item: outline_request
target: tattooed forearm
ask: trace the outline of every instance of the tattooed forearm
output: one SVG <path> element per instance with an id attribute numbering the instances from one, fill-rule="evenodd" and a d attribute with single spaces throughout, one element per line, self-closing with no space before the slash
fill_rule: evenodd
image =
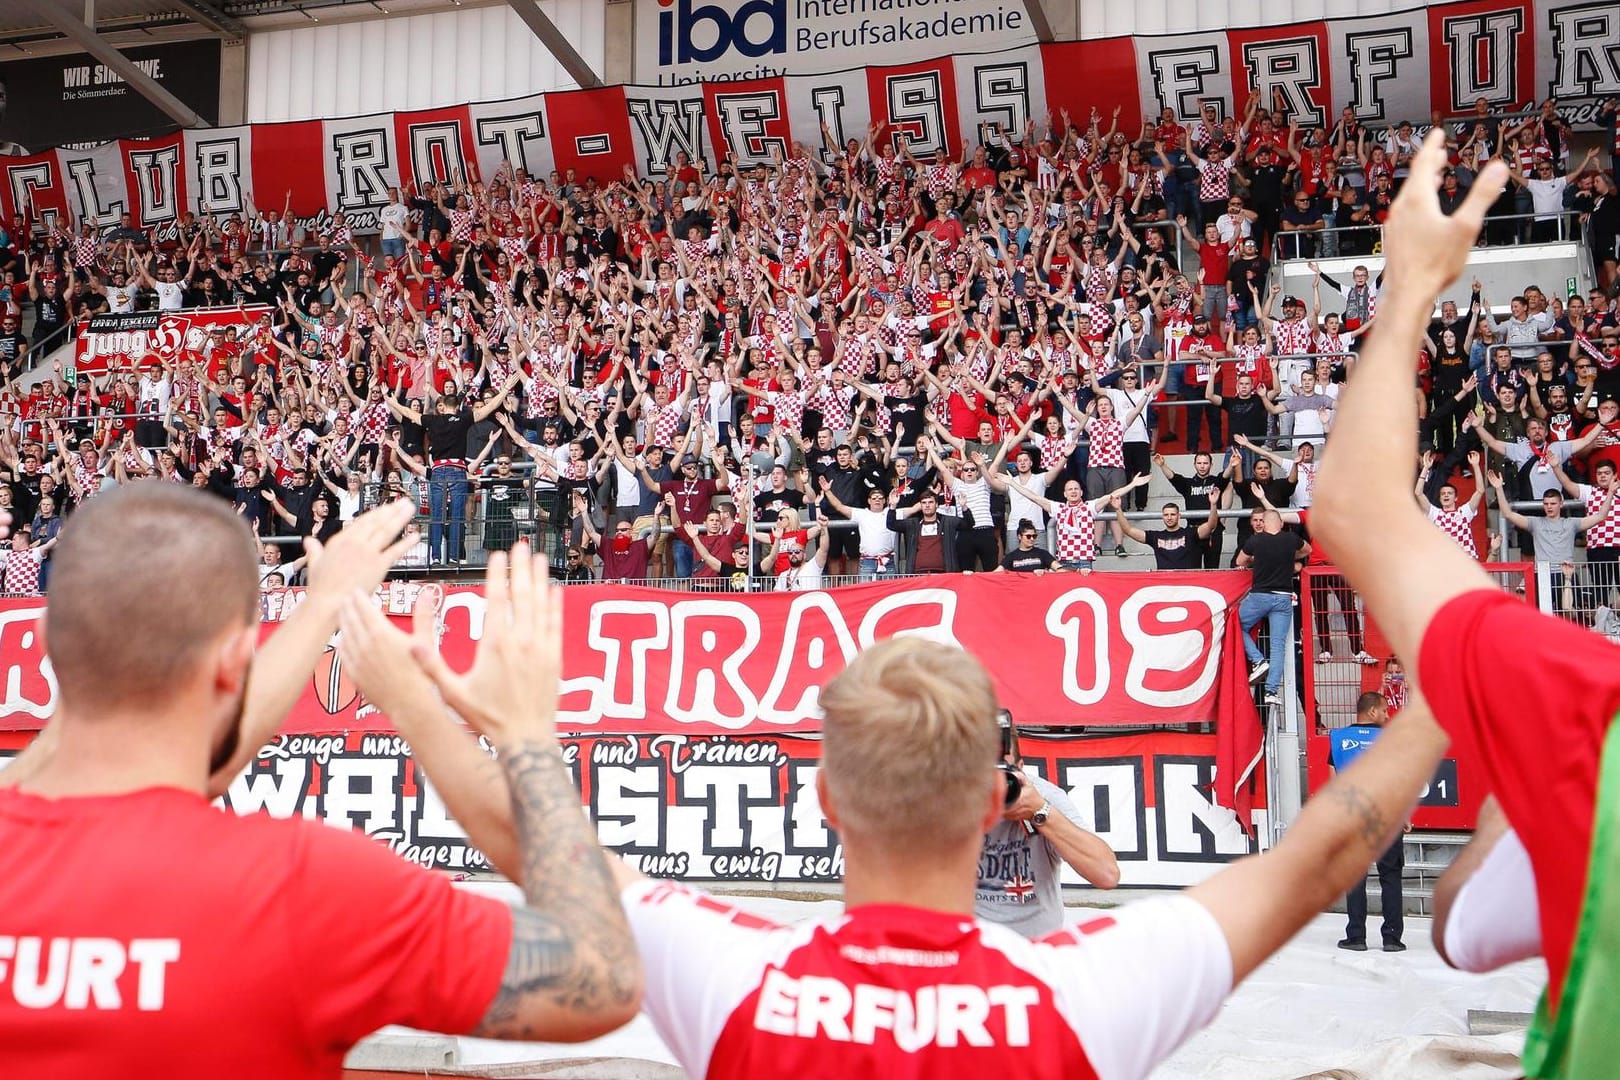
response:
<path id="1" fill-rule="evenodd" d="M 555 744 L 523 743 L 504 749 L 499 762 L 510 789 L 527 909 L 515 913 L 513 941 L 501 989 L 481 1028 L 482 1033 L 521 1037 L 545 1037 L 547 1032 L 520 1018 L 571 1013 L 603 1013 L 634 1007 L 640 989 L 639 964 L 609 866 L 581 807 L 579 794 Z"/>
<path id="2" fill-rule="evenodd" d="M 1370 852 L 1382 851 L 1387 842 L 1391 829 L 1379 808 L 1370 798 L 1352 783 L 1346 782 L 1342 779 L 1329 787 L 1329 791 L 1347 815 L 1354 819 L 1357 824 L 1357 834 Z"/>

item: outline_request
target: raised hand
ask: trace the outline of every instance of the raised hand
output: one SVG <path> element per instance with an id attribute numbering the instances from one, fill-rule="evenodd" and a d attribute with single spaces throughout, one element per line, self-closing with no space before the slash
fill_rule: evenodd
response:
<path id="1" fill-rule="evenodd" d="M 1447 163 L 1444 130 L 1432 130 L 1411 160 L 1408 180 L 1391 206 L 1384 232 L 1387 291 L 1408 290 L 1424 295 L 1437 294 L 1461 273 L 1488 209 L 1502 192 L 1508 178 L 1507 164 L 1494 159 L 1481 170 L 1463 202 L 1451 216 L 1442 213 L 1437 195 L 1441 174 Z"/>
<path id="2" fill-rule="evenodd" d="M 563 604 L 561 591 L 551 586 L 545 557 L 532 555 L 526 541 L 519 541 L 510 554 L 496 551 L 490 558 L 483 632 L 472 667 L 463 675 L 452 670 L 434 643 L 412 640 L 412 656 L 436 686 L 447 704 L 498 746 L 555 744 L 555 718 L 561 669 Z"/>

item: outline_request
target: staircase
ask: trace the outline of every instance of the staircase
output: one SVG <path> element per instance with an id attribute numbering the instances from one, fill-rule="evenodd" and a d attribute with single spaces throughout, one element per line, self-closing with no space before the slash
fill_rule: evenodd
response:
<path id="1" fill-rule="evenodd" d="M 1406 835 L 1404 844 L 1406 860 L 1403 878 L 1403 896 L 1405 915 L 1432 917 L 1434 886 L 1439 877 L 1471 838 L 1470 832 L 1418 831 Z M 1369 872 L 1367 880 L 1369 920 L 1382 913 L 1378 881 L 1375 873 Z M 1343 913 L 1345 907 L 1341 901 L 1332 910 Z"/>

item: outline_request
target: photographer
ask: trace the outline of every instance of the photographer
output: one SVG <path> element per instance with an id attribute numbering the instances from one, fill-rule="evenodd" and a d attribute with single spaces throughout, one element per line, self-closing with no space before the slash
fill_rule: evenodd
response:
<path id="1" fill-rule="evenodd" d="M 1082 825 L 1077 811 L 1062 788 L 1023 770 L 1017 730 L 1010 713 L 1003 709 L 998 716 L 1002 740 L 1002 762 L 1007 781 L 1007 798 L 1003 818 L 983 839 L 975 901 L 976 916 L 1008 927 L 1032 939 L 1060 929 L 1064 923 L 1060 876 L 1064 862 L 1098 889 L 1113 889 L 1120 881 L 1118 862 L 1106 843 Z"/>

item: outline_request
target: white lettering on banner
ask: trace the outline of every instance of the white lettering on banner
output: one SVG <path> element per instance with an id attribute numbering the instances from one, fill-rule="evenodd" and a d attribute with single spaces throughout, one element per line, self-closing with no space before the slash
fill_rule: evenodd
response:
<path id="1" fill-rule="evenodd" d="M 130 171 L 135 179 L 139 219 L 147 226 L 159 226 L 177 219 L 179 215 L 177 176 L 179 159 L 179 146 L 169 146 L 154 150 L 131 150 L 127 156 Z"/>
<path id="2" fill-rule="evenodd" d="M 1155 784 L 1158 795 L 1156 822 L 1158 833 L 1158 850 L 1164 859 L 1191 862 L 1222 862 L 1246 852 L 1246 839 L 1233 835 L 1233 821 L 1231 813 L 1214 805 L 1209 794 L 1215 778 L 1213 762 L 1207 758 L 1178 758 L 1162 755 L 1154 758 Z"/>
<path id="3" fill-rule="evenodd" d="M 1141 758 L 1135 755 L 1117 759 L 1105 758 L 1076 762 L 1064 761 L 1054 782 L 1069 792 L 1073 802 L 1089 820 L 1090 830 L 1105 841 L 1120 861 L 1140 861 L 1148 858 L 1144 803 L 1144 779 Z"/>
<path id="4" fill-rule="evenodd" d="M 1323 84 L 1317 38 L 1310 36 L 1245 43 L 1243 49 L 1244 63 L 1250 72 L 1253 84 L 1262 101 L 1271 103 L 1281 94 L 1285 116 L 1303 126 L 1323 126 L 1326 112 L 1311 97 L 1311 91 L 1320 90 Z"/>
<path id="5" fill-rule="evenodd" d="M 1555 69 L 1549 96 L 1610 98 L 1620 93 L 1620 6 L 1608 1 L 1550 11 Z"/>
<path id="6" fill-rule="evenodd" d="M 731 93 L 720 92 L 715 95 L 715 104 L 723 137 L 738 165 L 760 164 L 787 157 L 788 147 L 784 138 L 767 136 L 767 124 L 782 118 L 780 95 L 774 92 Z"/>
<path id="7" fill-rule="evenodd" d="M 1214 95 L 1206 89 L 1206 80 L 1220 72 L 1220 57 L 1215 47 L 1211 45 L 1187 49 L 1149 51 L 1147 61 L 1152 72 L 1156 112 L 1169 107 L 1179 119 L 1190 119 L 1198 115 L 1204 100 Z"/>
<path id="8" fill-rule="evenodd" d="M 694 881 L 839 881 L 844 873 L 844 848 L 822 815 L 814 784 L 819 767 L 816 741 L 792 737 L 699 737 L 667 735 L 564 738 L 563 755 L 586 794 L 581 800 L 604 846 L 626 857 L 647 875 Z M 1026 767 L 1065 788 L 1086 822 L 1117 853 L 1127 885 L 1184 887 L 1202 880 L 1220 864 L 1250 852 L 1249 842 L 1230 812 L 1212 805 L 1213 737 L 1165 735 L 1075 740 L 1025 738 Z M 356 827 L 418 866 L 455 873 L 490 872 L 491 866 L 452 819 L 397 735 L 278 736 L 232 784 L 219 805 L 235 813 L 305 819 L 343 828 Z M 1064 881 L 1083 885 L 1071 872 Z"/>
<path id="9" fill-rule="evenodd" d="M 462 132 L 460 123 L 449 121 L 408 125 L 413 180 L 419 187 L 427 181 L 449 182 L 458 177 L 468 175 L 462 145 Z"/>
<path id="10" fill-rule="evenodd" d="M 474 130 L 475 142 L 481 146 L 495 146 L 504 160 L 515 169 L 521 169 L 530 177 L 537 176 L 537 164 L 531 164 L 528 155 L 528 144 L 545 138 L 544 119 L 539 110 L 506 116 L 482 117 L 476 120 Z"/>
<path id="11" fill-rule="evenodd" d="M 50 658 L 46 655 L 38 624 L 44 613 L 43 604 L 0 609 L 0 640 L 6 644 L 0 655 L 4 657 L 2 697 L 0 701 L 0 714 L 27 717 L 37 720 L 49 719 L 55 712 L 58 688 Z"/>
<path id="12" fill-rule="evenodd" d="M 1349 104 L 1358 120 L 1370 122 L 1386 120 L 1383 85 L 1396 77 L 1400 70 L 1400 61 L 1411 59 L 1414 53 L 1413 34 L 1410 28 L 1392 28 L 1381 30 L 1346 34 L 1345 41 L 1350 66 L 1352 97 Z"/>
<path id="13" fill-rule="evenodd" d="M 974 68 L 975 104 L 982 121 L 993 121 L 1010 136 L 1023 132 L 1031 114 L 1029 67 L 1027 63 L 985 66 Z"/>
<path id="14" fill-rule="evenodd" d="M 66 160 L 65 169 L 72 182 L 79 209 L 77 217 L 80 222 L 89 222 L 97 228 L 115 224 L 124 211 L 125 203 L 118 199 L 103 205 L 96 189 L 96 172 L 94 160 L 87 158 Z"/>
<path id="15" fill-rule="evenodd" d="M 1037 987 L 1000 984 L 989 987 L 945 983 L 908 990 L 861 983 L 850 985 L 836 979 L 814 975 L 792 976 L 778 969 L 770 969 L 760 990 L 753 1023 L 757 1029 L 779 1035 L 872 1045 L 879 1030 L 886 1031 L 900 1050 L 910 1054 L 930 1045 L 944 1047 L 997 1045 L 988 1027 L 993 1013 L 998 1012 L 1005 1047 L 1028 1047 L 1030 1040 L 1029 1009 L 1040 1002 Z"/>
<path id="16" fill-rule="evenodd" d="M 1106 630 L 1108 619 L 1108 610 L 1105 600 L 1091 588 L 1073 589 L 1059 597 L 1048 609 L 1045 621 L 1047 631 L 1063 642 L 1062 689 L 1068 699 L 1079 705 L 1095 704 L 1107 696 L 1110 672 Z M 1090 657 L 1093 680 L 1089 686 L 1081 686 L 1083 631 L 1082 616 L 1069 614 L 1076 603 L 1089 609 L 1092 647 Z"/>
<path id="17" fill-rule="evenodd" d="M 1119 618 L 1122 635 L 1131 647 L 1125 679 L 1125 692 L 1134 700 L 1150 706 L 1169 707 L 1191 704 L 1205 697 L 1219 674 L 1221 651 L 1219 647 L 1224 626 L 1227 601 L 1218 591 L 1184 586 L 1146 586 L 1134 592 L 1120 605 Z M 1152 633 L 1144 617 L 1147 607 L 1154 604 L 1162 604 L 1157 625 L 1188 616 L 1185 606 L 1203 608 L 1193 625 L 1208 626 L 1208 630 L 1188 628 L 1165 633 Z M 1148 675 L 1187 671 L 1197 665 L 1197 676 L 1185 686 L 1165 691 L 1148 687 Z"/>
<path id="18" fill-rule="evenodd" d="M 1442 21 L 1442 33 L 1450 52 L 1452 76 L 1451 110 L 1458 111 L 1471 107 L 1476 99 L 1483 98 L 1492 106 L 1509 106 L 1517 103 L 1515 77 L 1518 68 L 1518 36 L 1524 28 L 1522 12 L 1516 8 L 1478 15 L 1447 17 Z"/>
<path id="19" fill-rule="evenodd" d="M 7 185 L 10 192 L 13 206 L 20 212 L 26 207 L 36 207 L 47 229 L 55 227 L 60 213 L 53 208 L 39 206 L 35 192 L 49 189 L 54 186 L 53 171 L 49 163 L 41 161 L 22 165 L 14 165 L 6 167 Z"/>
<path id="20" fill-rule="evenodd" d="M 904 139 L 911 153 L 919 157 L 948 153 L 940 74 L 936 72 L 920 72 L 911 74 L 886 76 L 885 83 L 889 116 L 888 123 L 895 139 Z"/>
<path id="21" fill-rule="evenodd" d="M 199 188 L 192 195 L 197 201 L 197 212 L 201 214 L 229 214 L 242 213 L 245 209 L 241 179 L 242 171 L 242 145 L 238 137 L 196 141 L 194 148 Z"/>
<path id="22" fill-rule="evenodd" d="M 823 164 L 832 167 L 838 164 L 840 151 L 845 147 L 847 140 L 843 119 L 845 96 L 843 87 L 835 85 L 818 87 L 811 90 L 810 97 L 811 106 L 818 118 L 820 125 L 825 127 L 830 134 L 831 146 L 821 145 L 817 152 Z"/>
<path id="23" fill-rule="evenodd" d="M 386 131 L 381 129 L 336 132 L 331 138 L 337 177 L 337 210 L 345 213 L 386 204 L 387 189 L 392 185 L 383 173 L 392 168 L 388 147 Z"/>
<path id="24" fill-rule="evenodd" d="M 626 102 L 628 114 L 646 146 L 645 171 L 662 174 L 675 160 L 676 151 L 684 152 L 694 164 L 702 155 L 702 137 L 704 104 L 701 96 L 676 100 L 639 98 L 627 96 Z"/>
<path id="25" fill-rule="evenodd" d="M 180 958 L 180 940 L 171 938 L 131 939 L 128 944 L 114 939 L 97 937 L 50 938 L 0 935 L 0 981 L 9 981 L 13 1000 L 21 1007 L 38 1010 L 60 1007 L 70 1010 L 118 1010 L 125 1006 L 118 982 L 132 963 L 136 971 L 135 1004 L 138 1011 L 160 1011 L 164 1006 L 167 966 Z"/>

